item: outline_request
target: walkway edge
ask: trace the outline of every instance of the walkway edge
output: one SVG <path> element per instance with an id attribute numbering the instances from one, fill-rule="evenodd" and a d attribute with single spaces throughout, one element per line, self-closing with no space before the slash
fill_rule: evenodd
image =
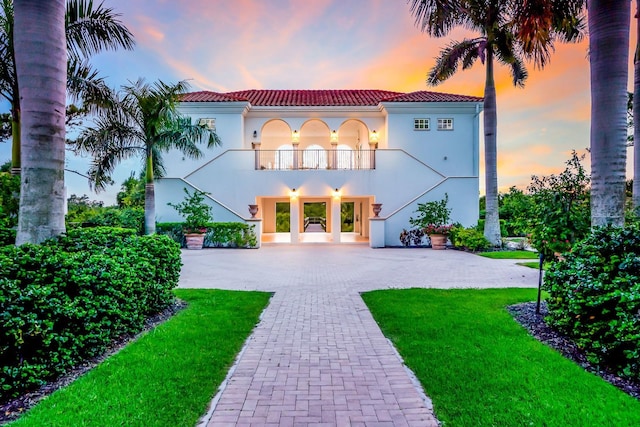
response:
<path id="1" fill-rule="evenodd" d="M 246 350 L 251 341 L 254 336 L 257 329 L 263 321 L 263 316 L 267 309 L 271 304 L 271 300 L 276 293 L 272 293 L 268 303 L 260 314 L 259 319 L 248 338 L 244 342 L 242 347 L 235 359 L 225 378 L 220 385 L 215 395 L 209 404 L 208 410 L 198 421 L 195 427 L 206 427 L 209 423 L 220 399 L 236 369 Z"/>

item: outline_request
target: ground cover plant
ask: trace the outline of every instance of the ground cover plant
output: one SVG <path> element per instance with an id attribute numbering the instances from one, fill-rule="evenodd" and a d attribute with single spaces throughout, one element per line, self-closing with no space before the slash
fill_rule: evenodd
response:
<path id="1" fill-rule="evenodd" d="M 81 426 L 193 426 L 206 411 L 208 405 L 242 345 L 253 328 L 270 297 L 269 293 L 213 290 L 182 290 L 175 290 L 177 297 L 187 302 L 188 306 L 166 322 L 145 334 L 68 386 L 55 392 L 9 426 L 16 427 L 47 426 L 52 427 Z"/>
<path id="2" fill-rule="evenodd" d="M 536 296 L 536 289 L 440 290 L 430 289 L 410 289 L 376 291 L 363 294 L 363 298 L 387 337 L 391 339 L 409 367 L 415 372 L 433 403 L 437 418 L 447 426 L 500 426 L 523 425 L 566 426 L 600 425 L 623 426 L 640 425 L 640 403 L 593 374 L 586 372 L 579 366 L 530 336 L 524 328 L 514 321 L 505 308 L 509 305 L 534 300 Z"/>

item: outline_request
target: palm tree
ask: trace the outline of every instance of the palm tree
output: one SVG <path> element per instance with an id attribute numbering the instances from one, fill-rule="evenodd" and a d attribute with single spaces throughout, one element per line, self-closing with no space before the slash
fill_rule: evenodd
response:
<path id="1" fill-rule="evenodd" d="M 134 44 L 132 35 L 119 19 L 119 15 L 110 8 L 106 8 L 101 3 L 94 7 L 93 0 L 68 0 L 66 5 L 65 24 L 65 35 L 69 63 L 67 79 L 69 94 L 73 102 L 82 100 L 86 107 L 103 105 L 109 90 L 104 83 L 91 68 L 87 61 L 89 57 L 104 50 L 121 48 L 132 49 Z M 14 59 L 15 54 L 13 38 L 14 19 L 13 0 L 1 0 L 0 19 L 0 95 L 9 102 L 12 122 L 12 173 L 20 174 L 20 97 Z"/>
<path id="2" fill-rule="evenodd" d="M 543 67 L 549 59 L 556 39 L 567 41 L 578 40 L 582 33 L 583 24 L 580 15 L 582 1 L 574 0 L 557 1 L 541 0 L 532 0 L 525 2 L 518 0 L 411 0 L 411 11 L 422 31 L 436 37 L 446 36 L 453 28 L 460 26 L 479 32 L 479 37 L 452 42 L 442 50 L 428 76 L 427 83 L 434 86 L 453 76 L 461 64 L 463 70 L 469 68 L 479 59 L 485 66 L 484 122 L 486 214 L 484 235 L 494 245 L 501 246 L 501 238 L 498 208 L 497 158 L 497 112 L 494 76 L 494 60 L 509 67 L 514 85 L 523 86 L 527 76 L 524 60 L 533 60 L 536 66 Z"/>
<path id="3" fill-rule="evenodd" d="M 171 85 L 158 80 L 152 85 L 139 78 L 137 82 L 123 86 L 112 108 L 103 110 L 96 118 L 94 127 L 85 129 L 75 142 L 75 151 L 92 154 L 93 161 L 89 174 L 91 183 L 97 191 L 104 189 L 107 184 L 112 182 L 110 176 L 118 162 L 133 156 L 139 156 L 144 160 L 145 180 L 145 233 L 150 234 L 155 233 L 155 205 L 154 178 L 163 176 L 165 171 L 162 161 L 162 153 L 174 148 L 184 153 L 187 157 L 197 158 L 203 155 L 197 144 L 206 139 L 209 148 L 220 144 L 220 140 L 215 132 L 204 126 L 192 124 L 177 112 L 177 105 L 180 96 L 188 91 L 189 85 L 185 80 Z"/>
<path id="4" fill-rule="evenodd" d="M 40 242 L 65 231 L 64 212 L 65 191 L 64 184 L 65 137 L 65 106 L 66 98 L 65 87 L 67 58 L 64 27 L 65 5 L 63 0 L 53 0 L 45 2 L 38 0 L 15 0 L 15 26 L 21 30 L 14 33 L 15 59 L 15 70 L 21 96 L 21 132 L 23 139 L 24 152 L 18 227 L 16 244 Z"/>
<path id="5" fill-rule="evenodd" d="M 590 138 L 591 164 L 591 210 L 592 226 L 616 225 L 620 226 L 624 225 L 626 150 L 627 129 L 626 124 L 626 112 L 628 65 L 628 54 L 630 30 L 630 0 L 589 0 L 587 4 L 588 12 L 591 90 L 591 134 Z"/>

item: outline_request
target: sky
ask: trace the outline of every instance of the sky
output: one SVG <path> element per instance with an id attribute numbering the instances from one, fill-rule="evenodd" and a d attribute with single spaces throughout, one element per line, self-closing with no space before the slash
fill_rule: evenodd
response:
<path id="1" fill-rule="evenodd" d="M 469 70 L 462 70 L 440 86 L 427 87 L 426 76 L 440 50 L 454 40 L 474 35 L 458 29 L 441 38 L 433 38 L 421 32 L 415 23 L 406 0 L 104 0 L 105 5 L 114 9 L 135 37 L 137 45 L 133 51 L 105 52 L 93 58 L 92 62 L 113 88 L 142 77 L 149 81 L 160 80 L 171 82 L 188 79 L 193 91 L 209 90 L 222 92 L 251 89 L 379 89 L 406 92 L 424 90 L 482 96 L 484 85 L 484 67 L 479 61 Z M 573 149 L 583 153 L 589 144 L 590 102 L 588 44 L 587 39 L 577 44 L 557 44 L 549 64 L 541 71 L 528 64 L 529 77 L 524 88 L 514 87 L 507 69 L 501 66 L 495 68 L 498 105 L 498 182 L 501 192 L 513 186 L 525 189 L 533 175 L 545 175 L 561 172 Z M 113 204 L 120 184 L 132 171 L 138 174 L 142 166 L 141 159 L 132 159 L 121 164 L 114 175 L 115 185 L 98 194 L 91 192 L 85 179 L 73 173 L 65 174 L 69 194 L 87 194 L 93 199 Z M 90 161 L 69 155 L 67 162 L 68 169 L 86 172 Z M 10 159 L 10 143 L 0 144 L 0 162 Z M 480 158 L 480 192 L 484 194 L 484 166 Z M 632 158 L 628 155 L 627 168 L 631 172 Z M 8 111 L 8 106 L 0 103 L 0 111 Z"/>

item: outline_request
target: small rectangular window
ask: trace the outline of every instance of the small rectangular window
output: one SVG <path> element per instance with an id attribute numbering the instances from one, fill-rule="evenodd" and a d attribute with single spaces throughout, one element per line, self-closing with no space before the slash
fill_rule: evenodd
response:
<path id="1" fill-rule="evenodd" d="M 198 123 L 199 125 L 203 125 L 207 127 L 209 129 L 215 131 L 216 128 L 215 123 L 216 118 L 201 118 Z"/>
<path id="2" fill-rule="evenodd" d="M 440 130 L 453 130 L 453 119 L 451 118 L 438 118 L 437 129 Z"/>
<path id="3" fill-rule="evenodd" d="M 415 118 L 414 121 L 414 130 L 421 130 L 419 131 L 426 130 L 430 130 L 430 120 L 427 118 Z"/>

